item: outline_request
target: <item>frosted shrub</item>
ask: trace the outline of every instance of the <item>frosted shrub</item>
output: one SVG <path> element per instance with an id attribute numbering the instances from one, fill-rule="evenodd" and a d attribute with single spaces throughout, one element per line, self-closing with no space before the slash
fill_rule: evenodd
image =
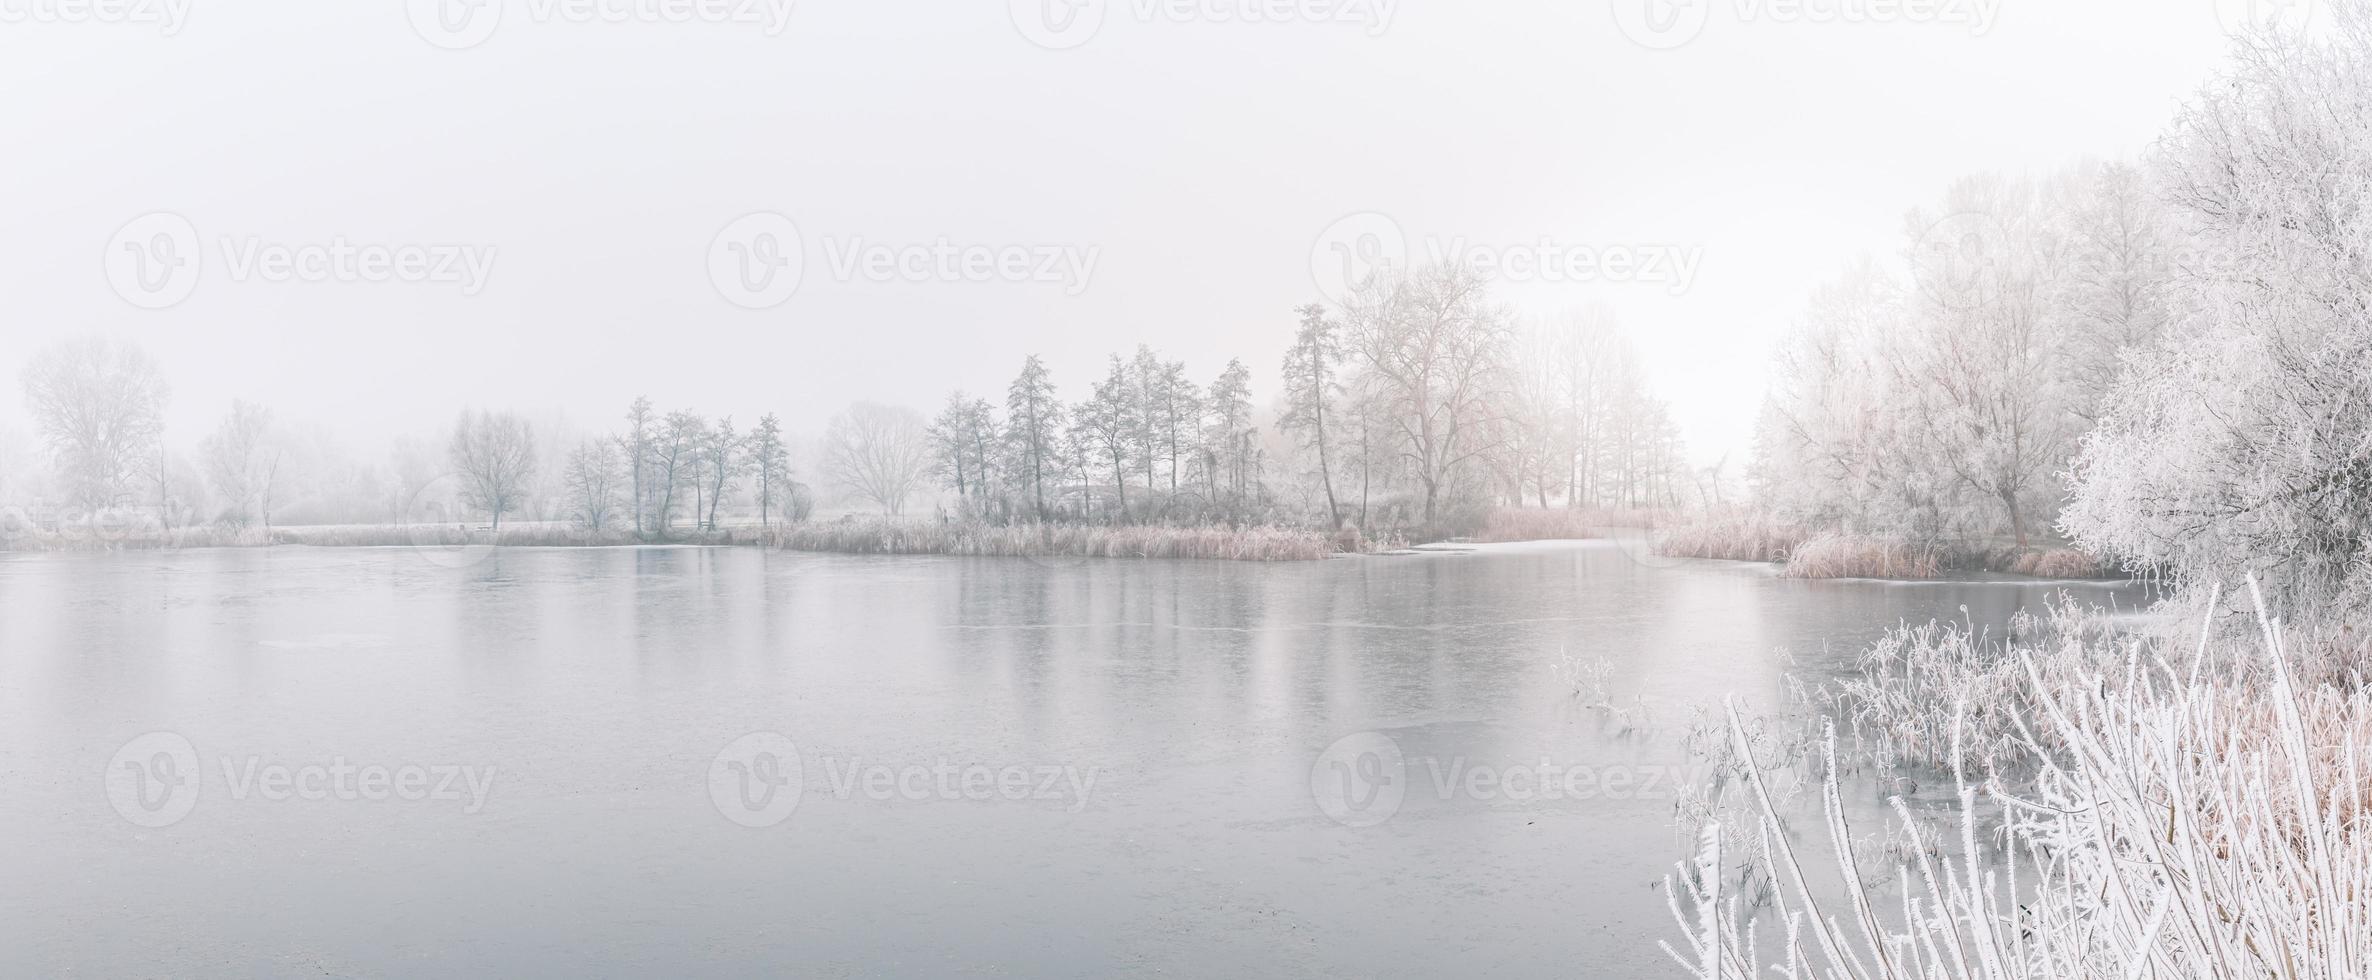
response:
<path id="1" fill-rule="evenodd" d="M 1785 976 L 1801 978 L 2363 977 L 2372 966 L 2372 824 L 2365 821 L 2365 753 L 2372 750 L 2372 692 L 2297 683 L 2281 629 L 2267 616 L 2252 653 L 2269 683 L 2225 684 L 2206 666 L 2220 651 L 2157 645 L 2095 649 L 2079 660 L 2059 655 L 2068 676 L 2054 680 L 2031 651 L 2017 657 L 2017 696 L 2034 706 L 2032 728 L 2006 740 L 2020 747 L 2033 774 L 2020 791 L 1989 779 L 1981 792 L 2006 813 L 2000 840 L 1978 832 L 1979 788 L 1954 770 L 1960 815 L 1956 836 L 1935 848 L 1902 847 L 1891 873 L 1871 874 L 1844 814 L 1831 735 L 1822 790 L 1827 872 L 1788 834 L 1760 766 L 1741 767 L 1758 815 L 1735 839 L 1748 845 L 1746 881 L 1764 873 L 1777 884 L 1753 902 L 1726 888 L 1724 826 L 1707 827 L 1701 857 L 1667 888 L 1685 942 L 1666 951 L 1698 978 Z M 1952 737 L 1993 737 L 1962 703 Z M 1904 838 L 1918 840 L 1918 821 L 1899 797 L 1891 801 Z M 1730 730 L 1738 753 L 1753 757 L 1745 726 L 1733 709 Z M 1950 758 L 1970 754 L 1955 741 Z"/>

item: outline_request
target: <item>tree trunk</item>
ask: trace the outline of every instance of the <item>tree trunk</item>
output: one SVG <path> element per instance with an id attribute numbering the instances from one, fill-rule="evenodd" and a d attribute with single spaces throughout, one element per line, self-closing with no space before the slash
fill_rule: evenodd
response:
<path id="1" fill-rule="evenodd" d="M 1342 525 L 1340 513 L 1331 479 L 1331 469 L 1326 441 L 1323 403 L 1321 400 L 1315 413 L 1316 423 L 1315 427 L 1321 467 L 1322 482 L 1326 496 L 1331 520 L 1330 531 L 1339 531 Z"/>
<path id="2" fill-rule="evenodd" d="M 1115 482 L 1117 498 L 1118 516 L 1114 523 L 1126 523 L 1129 514 L 1126 495 L 1124 461 L 1118 453 L 1114 454 Z"/>

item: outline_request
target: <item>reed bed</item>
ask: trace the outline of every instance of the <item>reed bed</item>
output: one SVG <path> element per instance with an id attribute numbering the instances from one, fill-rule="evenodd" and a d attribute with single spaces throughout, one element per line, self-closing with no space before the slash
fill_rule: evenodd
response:
<path id="1" fill-rule="evenodd" d="M 806 523 L 776 529 L 770 540 L 778 547 L 793 550 L 858 554 L 1034 557 L 1173 558 L 1255 561 L 1300 561 L 1324 559 L 1343 551 L 1371 550 L 1384 545 L 1314 531 L 1266 526 L 1245 528 L 1132 525 L 1113 526 L 1034 524 L 1001 526 L 967 522 L 938 523 L 880 518 L 856 518 L 837 521 Z"/>
<path id="2" fill-rule="evenodd" d="M 1959 745 L 1947 749 L 1958 812 L 1944 834 L 1929 833 L 1899 795 L 1889 801 L 1897 825 L 1912 844 L 1887 855 L 1894 867 L 1872 869 L 1845 815 L 1834 729 L 1823 738 L 1822 840 L 1798 840 L 1786 828 L 1745 722 L 1731 709 L 1728 728 L 1751 815 L 1745 827 L 1707 826 L 1697 859 L 1666 885 L 1672 913 L 1686 939 L 1665 948 L 1684 969 L 1706 980 L 1771 976 L 1802 978 L 2364 977 L 2372 968 L 2372 820 L 2367 820 L 2365 755 L 2372 752 L 2372 692 L 2357 684 L 2309 683 L 2292 667 L 2298 656 L 2259 598 L 2256 627 L 2245 639 L 2204 628 L 2195 646 L 2169 635 L 2136 641 L 2068 631 L 2017 651 L 2008 674 L 2024 709 L 2000 744 L 2022 755 L 2027 778 L 1972 780 Z M 1950 740 L 1990 737 L 1978 711 L 2000 677 L 1988 672 L 1981 682 L 1935 684 L 1959 689 L 1945 719 Z M 2002 814 L 1999 833 L 1979 833 L 1980 809 Z M 1750 873 L 1739 879 L 1726 873 L 1733 845 Z"/>
<path id="3" fill-rule="evenodd" d="M 1787 552 L 1783 577 L 1811 579 L 1857 578 L 1934 579 L 1944 571 L 1943 557 L 1937 549 L 1895 536 L 1872 536 L 1830 532 L 1804 539 Z"/>
<path id="4" fill-rule="evenodd" d="M 1768 562 L 1784 562 L 1809 535 L 1802 528 L 1779 521 L 1761 512 L 1735 511 L 1711 515 L 1696 522 L 1671 527 L 1657 534 L 1654 546 L 1657 554 L 1672 557 Z"/>

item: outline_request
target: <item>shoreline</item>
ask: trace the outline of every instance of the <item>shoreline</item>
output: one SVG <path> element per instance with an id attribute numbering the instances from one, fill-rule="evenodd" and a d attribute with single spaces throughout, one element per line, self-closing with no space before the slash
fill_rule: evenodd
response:
<path id="1" fill-rule="evenodd" d="M 1776 577 L 1815 581 L 1871 582 L 1906 586 L 1986 584 L 2019 585 L 2125 585 L 2144 581 L 2135 576 L 2095 577 L 2043 576 L 1991 570 L 1947 570 L 1921 577 L 1871 575 L 1789 576 L 1785 561 L 1665 554 L 1648 545 L 1654 529 L 1603 526 L 1591 537 L 1560 536 L 1512 540 L 1481 541 L 1461 538 L 1417 543 L 1394 540 L 1358 551 L 1336 550 L 1267 557 L 1257 553 L 1154 553 L 1119 550 L 933 550 L 923 547 L 815 547 L 811 536 L 786 534 L 786 529 L 731 528 L 697 537 L 639 540 L 630 534 L 564 532 L 546 527 L 504 528 L 498 541 L 483 540 L 489 532 L 456 533 L 447 526 L 402 525 L 303 525 L 274 528 L 271 540 L 256 540 L 260 532 L 228 536 L 207 528 L 166 539 L 155 534 L 48 541 L 37 547 L 21 547 L 22 539 L 0 542 L 0 556 L 60 554 L 88 555 L 216 549 L 334 548 L 450 551 L 475 548 L 492 550 L 762 548 L 801 554 L 900 557 L 1098 558 L 1123 561 L 1196 560 L 1271 562 L 1400 557 L 1453 557 L 1477 554 L 1504 554 L 1603 546 L 1629 551 L 1633 559 L 1652 566 L 1744 566 Z M 1173 532 L 1231 542 L 1247 534 L 1288 534 L 1297 545 L 1328 537 L 1316 531 L 1267 528 L 1233 529 L 1202 527 L 1054 525 L 1075 539 L 1104 542 L 1100 535 Z M 993 530 L 1021 533 L 1034 526 L 1015 525 Z M 1017 533 L 1005 535 L 1008 542 L 1025 540 Z"/>

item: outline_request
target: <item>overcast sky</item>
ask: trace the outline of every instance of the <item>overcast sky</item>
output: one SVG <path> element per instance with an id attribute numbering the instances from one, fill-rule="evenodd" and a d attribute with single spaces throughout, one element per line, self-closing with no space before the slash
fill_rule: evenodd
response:
<path id="1" fill-rule="evenodd" d="M 15 382 L 30 347 L 89 331 L 146 346 L 175 384 L 169 439 L 190 445 L 240 396 L 342 431 L 372 455 L 390 435 L 438 430 L 466 403 L 608 426 L 633 396 L 747 420 L 771 410 L 806 432 L 853 398 L 903 403 L 931 412 L 953 387 L 1000 397 L 1025 353 L 1042 352 L 1074 398 L 1109 352 L 1152 343 L 1207 381 L 1233 355 L 1253 366 L 1266 404 L 1296 306 L 1323 297 L 1329 228 L 1371 229 L 1380 214 L 1416 259 L 1456 242 L 1496 254 L 1679 255 L 1653 282 L 1514 270 L 1501 295 L 1530 315 L 1606 303 L 1631 330 L 1700 460 L 1745 448 L 1769 350 L 1813 289 L 1858 254 L 1895 255 L 1903 216 L 1966 172 L 2027 172 L 2142 151 L 2224 56 L 2218 5 L 2203 0 L 1952 0 L 1929 22 L 1817 20 L 1766 0 L 1715 0 L 1668 20 L 1585 0 L 1406 0 L 1247 23 L 1267 0 L 1209 0 L 1152 9 L 1132 0 L 1042 11 L 1039 0 L 899 3 L 801 0 L 781 20 L 765 0 L 510 0 L 492 10 L 430 0 L 131 0 L 131 11 L 89 11 L 77 0 L 0 0 L 0 202 L 0 425 L 25 426 Z"/>

